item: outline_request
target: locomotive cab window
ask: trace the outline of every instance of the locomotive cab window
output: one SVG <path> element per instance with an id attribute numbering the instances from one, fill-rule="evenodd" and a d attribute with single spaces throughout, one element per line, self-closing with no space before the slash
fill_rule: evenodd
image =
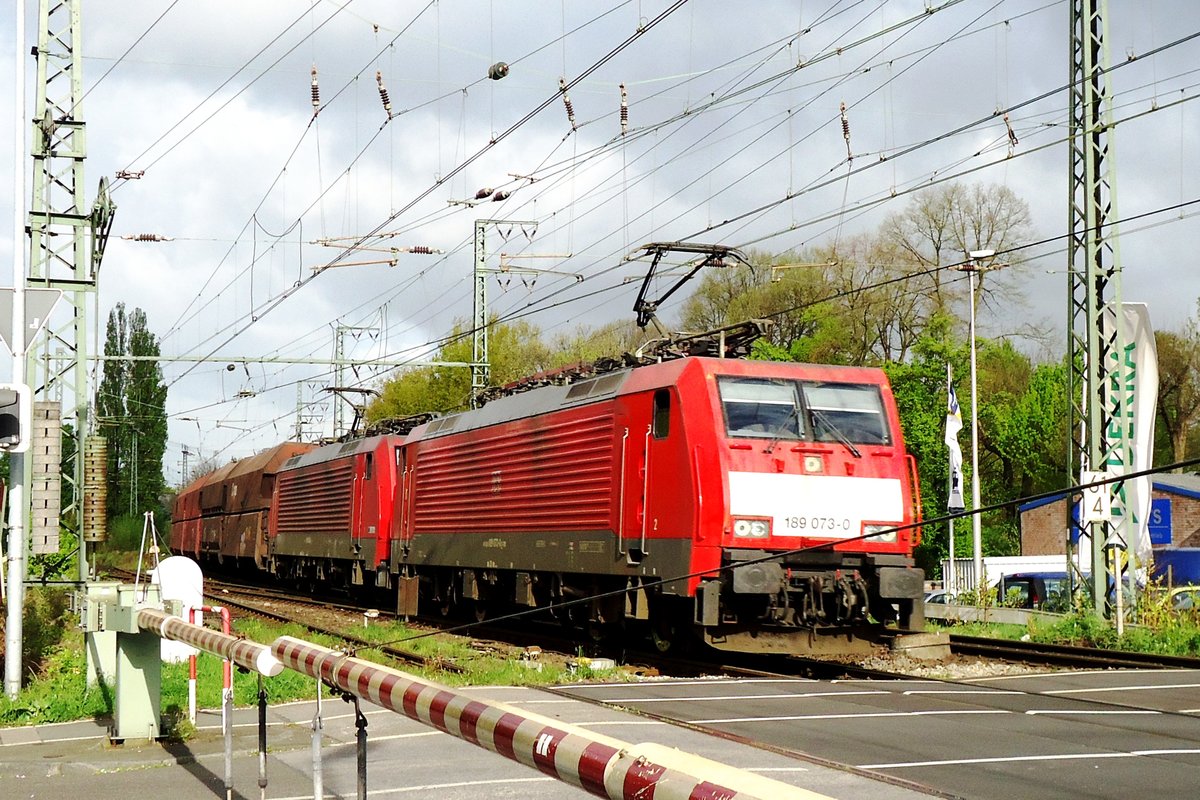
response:
<path id="1" fill-rule="evenodd" d="M 653 436 L 657 439 L 663 439 L 667 437 L 669 432 L 670 412 L 670 391 L 666 389 L 658 389 L 653 396 Z"/>
<path id="2" fill-rule="evenodd" d="M 890 435 L 878 387 L 869 385 L 822 383 L 803 385 L 804 398 L 814 436 L 818 441 L 829 442 L 845 440 L 860 444 L 890 444 Z"/>
<path id="3" fill-rule="evenodd" d="M 728 436 L 734 437 L 789 438 L 795 439 L 800 437 L 800 416 L 796 385 L 790 381 L 750 378 L 720 377 L 718 383 Z"/>
<path id="4" fill-rule="evenodd" d="M 369 481 L 373 476 L 373 453 L 366 453 L 365 461 L 364 478 Z"/>

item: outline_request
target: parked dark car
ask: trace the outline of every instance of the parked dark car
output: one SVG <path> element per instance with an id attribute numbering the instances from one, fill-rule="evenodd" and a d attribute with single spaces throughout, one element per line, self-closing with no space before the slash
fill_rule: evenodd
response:
<path id="1" fill-rule="evenodd" d="M 997 595 L 999 603 L 1011 607 L 1033 609 L 1062 613 L 1071 609 L 1070 584 L 1067 572 L 1035 572 L 1015 573 L 1003 576 L 997 586 Z"/>
<path id="2" fill-rule="evenodd" d="M 1015 573 L 1004 576 L 997 585 L 997 597 L 1001 604 L 1010 607 L 1042 610 L 1047 612 L 1064 613 L 1071 611 L 1072 605 L 1069 576 L 1065 571 L 1059 572 L 1039 572 Z M 1133 613 L 1133 595 L 1129 575 L 1124 577 L 1123 612 L 1127 618 Z M 1081 576 L 1079 588 L 1085 598 L 1091 598 L 1090 575 Z M 1115 597 L 1110 577 L 1105 603 L 1107 607 L 1113 608 Z"/>

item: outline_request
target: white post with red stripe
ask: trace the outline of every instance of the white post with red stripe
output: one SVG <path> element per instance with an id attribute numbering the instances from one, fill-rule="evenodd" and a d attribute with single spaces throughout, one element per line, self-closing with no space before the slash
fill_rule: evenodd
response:
<path id="1" fill-rule="evenodd" d="M 504 704 L 477 700 L 422 679 L 290 637 L 279 637 L 270 650 L 284 666 L 319 679 L 352 694 L 579 787 L 592 794 L 612 800 L 632 800 L 652 796 L 656 800 L 828 800 L 825 796 L 695 756 L 653 744 L 633 745 Z"/>

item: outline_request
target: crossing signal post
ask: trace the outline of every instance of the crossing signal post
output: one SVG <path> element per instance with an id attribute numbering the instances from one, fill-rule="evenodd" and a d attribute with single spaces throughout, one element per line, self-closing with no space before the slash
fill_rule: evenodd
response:
<path id="1" fill-rule="evenodd" d="M 0 451 L 15 453 L 25 453 L 29 448 L 30 431 L 32 420 L 30 391 L 27 385 L 3 382 L 0 386 Z"/>

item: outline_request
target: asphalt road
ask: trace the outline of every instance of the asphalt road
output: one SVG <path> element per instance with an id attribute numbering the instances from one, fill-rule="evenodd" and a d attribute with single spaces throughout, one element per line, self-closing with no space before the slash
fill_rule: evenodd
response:
<path id="1" fill-rule="evenodd" d="M 755 679 L 720 681 L 667 681 L 630 685 L 578 686 L 565 689 L 570 695 L 750 741 L 914 783 L 946 795 L 987 800 L 1079 798 L 1197 797 L 1200 779 L 1200 671 L 1135 671 L 1070 672 L 950 683 L 930 680 L 878 681 L 830 681 Z"/>

